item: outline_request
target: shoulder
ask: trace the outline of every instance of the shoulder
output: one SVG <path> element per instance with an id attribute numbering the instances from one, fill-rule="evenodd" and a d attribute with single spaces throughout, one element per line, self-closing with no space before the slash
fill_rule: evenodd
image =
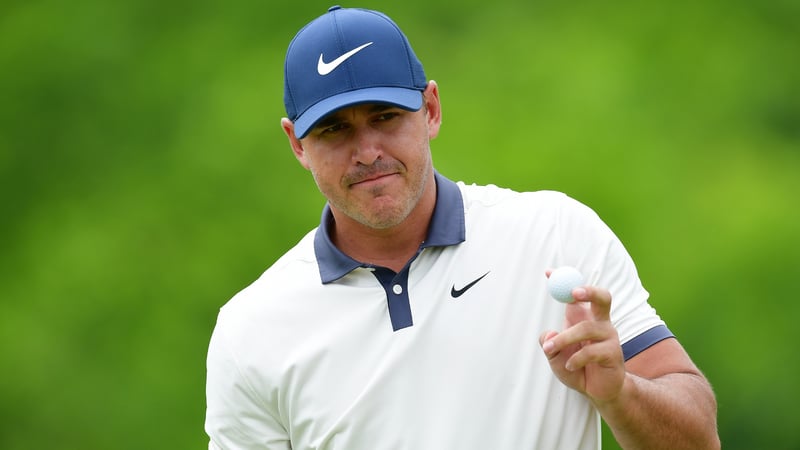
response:
<path id="1" fill-rule="evenodd" d="M 466 184 L 460 181 L 458 185 L 463 195 L 465 213 L 469 216 L 481 216 L 483 212 L 496 219 L 511 220 L 518 221 L 527 219 L 531 221 L 545 222 L 554 226 L 565 225 L 576 222 L 593 222 L 599 220 L 599 216 L 590 207 L 576 199 L 562 192 L 551 190 L 528 191 L 522 192 L 493 185 L 486 185 Z"/>
<path id="2" fill-rule="evenodd" d="M 233 332 L 244 329 L 243 324 L 252 323 L 254 317 L 265 315 L 270 309 L 274 309 L 277 303 L 284 301 L 296 291 L 297 286 L 306 286 L 320 283 L 318 267 L 314 253 L 313 242 L 316 228 L 305 235 L 298 243 L 279 258 L 254 281 L 239 291 L 221 307 L 218 319 L 218 327 L 223 326 Z"/>
<path id="3" fill-rule="evenodd" d="M 507 202 L 522 201 L 557 204 L 568 199 L 567 195 L 561 192 L 549 190 L 522 192 L 492 184 L 485 185 L 471 184 L 467 184 L 463 182 L 456 183 L 464 196 L 465 203 L 469 204 L 478 203 L 476 204 L 491 205 L 502 204 Z"/>

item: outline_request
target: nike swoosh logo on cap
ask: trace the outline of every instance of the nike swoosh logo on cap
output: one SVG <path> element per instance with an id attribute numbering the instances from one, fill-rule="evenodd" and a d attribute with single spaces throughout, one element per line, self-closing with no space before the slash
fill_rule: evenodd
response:
<path id="1" fill-rule="evenodd" d="M 369 42 L 351 50 L 328 63 L 324 62 L 323 58 L 323 54 L 321 53 L 318 61 L 317 70 L 320 75 L 324 76 L 330 73 L 346 60 L 366 47 L 372 44 L 374 42 Z"/>

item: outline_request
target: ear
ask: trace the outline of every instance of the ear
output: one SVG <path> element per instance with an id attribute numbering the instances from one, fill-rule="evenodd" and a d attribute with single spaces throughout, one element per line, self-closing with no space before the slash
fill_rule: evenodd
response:
<path id="1" fill-rule="evenodd" d="M 439 97 L 438 85 L 434 80 L 430 80 L 423 94 L 423 100 L 425 104 L 427 112 L 427 117 L 429 132 L 429 138 L 432 139 L 438 136 L 439 130 L 441 125 L 442 117 L 441 105 Z"/>
<path id="2" fill-rule="evenodd" d="M 286 118 L 281 118 L 281 126 L 288 139 L 293 152 L 296 158 L 305 169 L 310 170 L 310 167 L 306 157 L 304 149 L 301 142 L 295 135 L 293 122 Z"/>

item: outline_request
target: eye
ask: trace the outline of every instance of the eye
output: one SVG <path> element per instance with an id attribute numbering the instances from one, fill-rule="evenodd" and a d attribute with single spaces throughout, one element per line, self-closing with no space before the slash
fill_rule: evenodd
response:
<path id="1" fill-rule="evenodd" d="M 320 135 L 333 135 L 342 131 L 346 129 L 347 125 L 342 122 L 338 122 L 327 126 L 320 129 Z"/>
<path id="2" fill-rule="evenodd" d="M 375 121 L 378 122 L 388 121 L 393 119 L 398 116 L 399 116 L 399 113 L 395 111 L 388 111 L 382 113 L 377 116 L 376 115 Z"/>

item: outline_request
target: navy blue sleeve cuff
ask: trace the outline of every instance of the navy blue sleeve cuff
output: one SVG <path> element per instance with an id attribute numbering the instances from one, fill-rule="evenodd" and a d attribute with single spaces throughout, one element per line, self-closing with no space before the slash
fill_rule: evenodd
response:
<path id="1" fill-rule="evenodd" d="M 673 333 L 664 325 L 660 325 L 650 329 L 639 335 L 622 345 L 623 354 L 626 361 L 655 344 L 665 339 L 674 337 Z"/>

